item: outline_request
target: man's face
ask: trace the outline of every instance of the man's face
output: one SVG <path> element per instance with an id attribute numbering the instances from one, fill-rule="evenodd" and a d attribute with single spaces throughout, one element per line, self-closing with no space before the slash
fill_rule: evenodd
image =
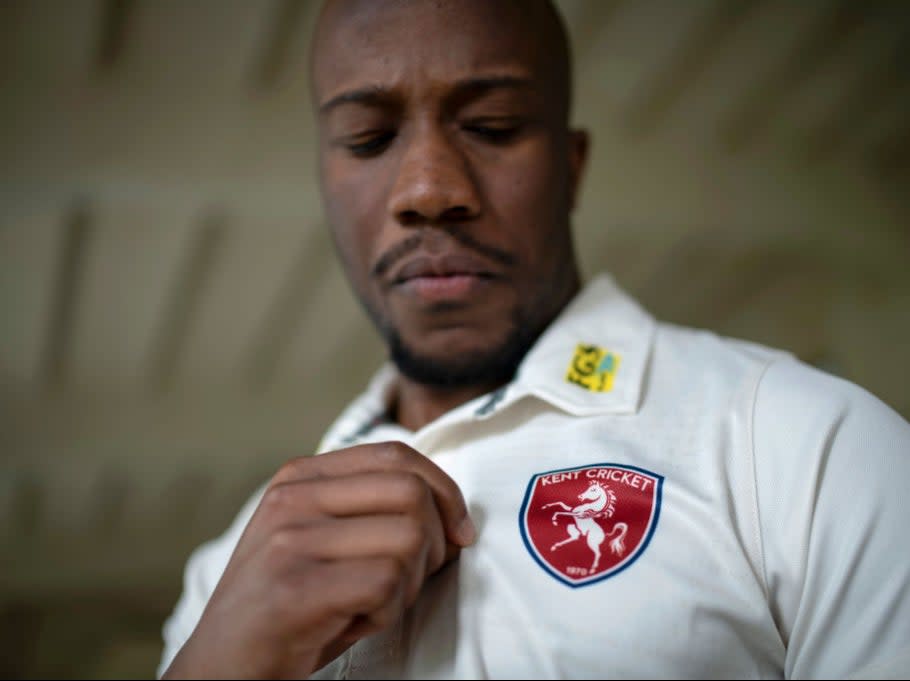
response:
<path id="1" fill-rule="evenodd" d="M 520 18 L 521 2 L 513 6 L 483 0 L 443 2 L 388 2 L 369 0 L 354 7 L 329 8 L 317 45 L 313 79 L 320 133 L 320 165 L 323 197 L 334 239 L 353 288 L 384 335 L 401 370 L 419 382 L 462 385 L 507 380 L 536 337 L 578 288 L 578 281 L 568 219 L 585 153 L 584 136 L 567 130 L 563 88 L 536 33 Z"/>

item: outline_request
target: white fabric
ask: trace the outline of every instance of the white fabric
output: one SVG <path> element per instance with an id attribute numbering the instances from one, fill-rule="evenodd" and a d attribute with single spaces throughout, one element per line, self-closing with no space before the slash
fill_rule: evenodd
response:
<path id="1" fill-rule="evenodd" d="M 699 331 L 657 323 L 604 275 L 592 281 L 536 344 L 507 388 L 464 404 L 414 434 L 390 423 L 376 424 L 393 371 L 386 366 L 328 430 L 320 452 L 364 442 L 401 439 L 433 459 L 459 483 L 479 530 L 478 542 L 432 580 L 397 628 L 361 642 L 314 676 L 321 678 L 909 678 L 910 642 L 910 509 L 905 488 L 910 480 L 910 424 L 860 387 L 813 369 L 785 353 Z M 647 541 L 623 569 L 579 585 L 543 564 L 569 548 L 538 547 L 538 557 L 524 536 L 522 511 L 532 482 L 549 471 L 586 471 L 592 466 L 621 468 L 662 482 L 659 510 Z M 254 496 L 224 535 L 196 551 L 187 564 L 184 594 L 164 628 L 165 646 L 159 676 L 191 632 L 259 498 Z M 619 357 L 611 390 L 595 393 L 565 379 L 578 343 L 595 345 Z M 622 492 L 619 473 L 613 473 L 611 487 Z M 571 518 L 554 518 L 570 534 Z"/>

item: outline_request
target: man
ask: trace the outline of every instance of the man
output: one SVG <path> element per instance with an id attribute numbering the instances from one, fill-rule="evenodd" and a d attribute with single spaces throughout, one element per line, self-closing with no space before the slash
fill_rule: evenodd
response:
<path id="1" fill-rule="evenodd" d="M 249 503 L 223 537 L 200 548 L 188 563 L 184 593 L 165 629 L 166 647 L 159 672 L 168 677 L 506 678 L 899 676 L 910 670 L 910 517 L 902 489 L 910 478 L 910 425 L 859 387 L 812 370 L 784 353 L 657 323 L 603 275 L 582 288 L 568 225 L 588 149 L 585 134 L 568 128 L 569 58 L 563 26 L 548 2 L 349 0 L 328 3 L 320 16 L 313 46 L 312 82 L 319 127 L 322 194 L 338 252 L 353 288 L 388 344 L 391 361 L 330 428 L 317 455 L 288 461 Z"/>

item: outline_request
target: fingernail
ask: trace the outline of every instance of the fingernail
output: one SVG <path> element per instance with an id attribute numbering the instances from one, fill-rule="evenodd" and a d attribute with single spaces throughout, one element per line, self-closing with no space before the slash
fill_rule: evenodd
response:
<path id="1" fill-rule="evenodd" d="M 470 515 L 466 515 L 458 527 L 456 533 L 460 540 L 460 543 L 464 546 L 472 545 L 476 539 L 477 531 Z"/>

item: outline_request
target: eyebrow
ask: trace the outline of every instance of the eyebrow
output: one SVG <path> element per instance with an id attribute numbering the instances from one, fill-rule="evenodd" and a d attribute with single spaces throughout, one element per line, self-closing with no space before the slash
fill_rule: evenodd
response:
<path id="1" fill-rule="evenodd" d="M 319 107 L 320 113 L 324 115 L 333 109 L 345 104 L 378 105 L 388 101 L 391 96 L 391 91 L 380 86 L 369 86 L 366 87 L 342 93 L 328 100 Z"/>
<path id="2" fill-rule="evenodd" d="M 530 79 L 516 76 L 504 75 L 495 76 L 470 78 L 457 82 L 453 90 L 453 97 L 476 97 L 496 89 L 504 89 L 527 90 L 533 89 L 533 84 Z M 366 106 L 378 106 L 389 103 L 395 97 L 392 89 L 381 86 L 367 86 L 338 94 L 319 106 L 320 115 L 324 115 L 341 105 L 350 104 L 358 104 Z"/>

